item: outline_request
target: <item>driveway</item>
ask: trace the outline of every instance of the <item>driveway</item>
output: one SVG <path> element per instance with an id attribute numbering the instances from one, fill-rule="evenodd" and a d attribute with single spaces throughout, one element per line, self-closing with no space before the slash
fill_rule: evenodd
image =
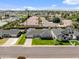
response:
<path id="1" fill-rule="evenodd" d="M 3 45 L 10 45 L 8 46 L 14 45 L 19 38 L 9 38 L 8 41 Z"/>
<path id="2" fill-rule="evenodd" d="M 27 38 L 25 44 L 24 45 L 28 47 L 31 47 L 32 43 L 32 38 Z"/>

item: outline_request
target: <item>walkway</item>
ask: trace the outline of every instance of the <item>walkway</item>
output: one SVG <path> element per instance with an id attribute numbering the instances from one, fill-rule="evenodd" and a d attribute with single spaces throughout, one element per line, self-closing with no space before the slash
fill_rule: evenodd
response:
<path id="1" fill-rule="evenodd" d="M 0 58 L 3 59 L 18 59 L 16 58 Z"/>
<path id="2" fill-rule="evenodd" d="M 10 46 L 15 44 L 18 39 L 19 38 L 9 38 L 8 41 L 3 45 L 9 45 Z"/>
<path id="3" fill-rule="evenodd" d="M 27 38 L 24 45 L 28 47 L 31 47 L 32 43 L 32 38 Z"/>
<path id="4" fill-rule="evenodd" d="M 79 59 L 79 58 L 25 58 L 28 59 Z M 16 58 L 0 58 L 3 59 L 18 59 Z"/>

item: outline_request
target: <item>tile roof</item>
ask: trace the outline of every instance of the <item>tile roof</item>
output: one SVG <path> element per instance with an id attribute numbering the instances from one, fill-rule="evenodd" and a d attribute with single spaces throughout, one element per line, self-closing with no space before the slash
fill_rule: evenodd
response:
<path id="1" fill-rule="evenodd" d="M 37 16 L 34 16 L 30 17 L 28 20 L 27 18 L 26 24 L 29 25 L 33 26 L 36 25 L 40 25 L 38 24 L 39 20 L 38 22 L 38 17 Z"/>
<path id="2" fill-rule="evenodd" d="M 19 29 L 14 29 L 6 30 L 0 29 L 0 36 L 5 35 L 3 34 L 8 34 L 12 36 L 16 36 L 20 31 Z"/>
<path id="3" fill-rule="evenodd" d="M 27 31 L 26 35 L 29 36 L 31 35 L 32 37 L 35 36 L 47 37 L 50 36 L 51 37 L 52 36 L 50 30 L 46 29 L 34 29 L 30 31 Z"/>
<path id="4" fill-rule="evenodd" d="M 59 28 L 56 28 L 52 29 L 53 33 L 57 36 L 60 35 L 63 30 L 64 29 Z"/>

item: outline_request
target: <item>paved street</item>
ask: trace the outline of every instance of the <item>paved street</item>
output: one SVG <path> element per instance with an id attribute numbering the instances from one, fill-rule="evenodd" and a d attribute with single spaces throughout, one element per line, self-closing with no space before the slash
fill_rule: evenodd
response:
<path id="1" fill-rule="evenodd" d="M 79 52 L 79 47 L 27 47 L 17 46 L 19 47 L 15 46 L 9 46 L 11 47 L 7 46 L 8 47 L 3 46 L 5 47 L 0 47 L 0 57 L 11 57 L 15 58 L 19 56 L 24 56 L 28 58 L 79 58 L 79 53 L 78 50 Z"/>
<path id="2" fill-rule="evenodd" d="M 10 46 L 15 44 L 18 39 L 19 38 L 9 38 L 8 41 L 3 45 L 9 45 Z"/>
<path id="3" fill-rule="evenodd" d="M 25 44 L 24 45 L 28 47 L 31 47 L 32 43 L 32 38 L 27 38 Z"/>
<path id="4" fill-rule="evenodd" d="M 79 59 L 79 58 L 25 58 L 28 59 Z M 3 59 L 18 59 L 16 58 L 0 58 Z"/>

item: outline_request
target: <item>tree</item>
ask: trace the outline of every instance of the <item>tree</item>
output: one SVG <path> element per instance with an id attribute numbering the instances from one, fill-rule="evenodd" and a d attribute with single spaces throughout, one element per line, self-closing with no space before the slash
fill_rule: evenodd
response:
<path id="1" fill-rule="evenodd" d="M 56 17 L 54 17 L 53 20 L 54 23 L 60 23 L 60 18 Z"/>
<path id="2" fill-rule="evenodd" d="M 2 20 L 2 17 L 0 15 L 0 20 Z"/>
<path id="3" fill-rule="evenodd" d="M 5 14 L 5 18 L 9 18 L 9 14 Z"/>
<path id="4" fill-rule="evenodd" d="M 77 18 L 78 23 L 79 22 L 79 18 Z"/>
<path id="5" fill-rule="evenodd" d="M 78 23 L 76 22 L 73 23 L 73 28 L 76 29 L 74 28 L 78 28 Z"/>

